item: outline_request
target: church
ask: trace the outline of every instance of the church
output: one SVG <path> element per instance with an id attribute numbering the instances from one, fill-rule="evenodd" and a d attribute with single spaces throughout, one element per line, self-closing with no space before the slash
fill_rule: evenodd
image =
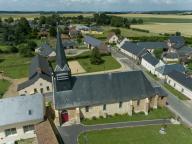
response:
<path id="1" fill-rule="evenodd" d="M 53 97 L 54 107 L 56 112 L 56 116 L 59 120 L 61 125 L 64 124 L 79 124 L 81 119 L 86 118 L 91 119 L 94 117 L 101 117 L 99 116 L 107 117 L 108 115 L 121 114 L 126 114 L 130 116 L 134 113 L 138 113 L 143 112 L 146 116 L 151 109 L 156 109 L 159 107 L 164 107 L 166 103 L 167 99 L 167 94 L 159 87 L 153 87 L 149 80 L 147 79 L 142 71 L 138 71 L 120 72 L 113 73 L 92 75 L 76 76 L 71 75 L 71 71 L 69 66 L 67 60 L 63 46 L 59 30 L 57 30 L 56 58 L 56 66 L 54 70 L 53 79 Z"/>

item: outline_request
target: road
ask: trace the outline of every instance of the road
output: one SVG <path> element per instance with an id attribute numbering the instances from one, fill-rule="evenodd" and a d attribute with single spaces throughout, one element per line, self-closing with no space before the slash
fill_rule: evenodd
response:
<path id="1" fill-rule="evenodd" d="M 174 95 L 171 93 L 165 88 L 164 89 L 163 82 L 161 81 L 156 81 L 152 78 L 148 74 L 145 70 L 141 65 L 137 65 L 135 61 L 126 55 L 121 53 L 122 52 L 114 51 L 113 52 L 113 56 L 117 58 L 124 58 L 124 61 L 128 61 L 123 63 L 131 66 L 132 70 L 139 70 L 143 71 L 146 76 L 151 82 L 153 86 L 160 86 L 167 92 L 168 96 L 168 104 L 170 105 L 166 106 L 177 116 L 175 117 L 182 119 L 182 121 L 191 127 L 192 127 L 192 106 L 189 106 L 189 104 L 179 99 Z"/>
<path id="2" fill-rule="evenodd" d="M 171 124 L 170 120 L 164 119 L 160 119 L 162 120 L 149 120 L 143 121 L 131 122 L 127 122 L 115 123 L 107 124 L 93 125 L 89 126 L 81 125 L 76 125 L 61 127 L 58 128 L 60 134 L 64 142 L 64 144 L 78 144 L 78 136 L 82 133 L 90 131 L 98 130 L 111 129 L 118 128 L 135 127 L 143 126 L 156 125 L 160 125 Z"/>

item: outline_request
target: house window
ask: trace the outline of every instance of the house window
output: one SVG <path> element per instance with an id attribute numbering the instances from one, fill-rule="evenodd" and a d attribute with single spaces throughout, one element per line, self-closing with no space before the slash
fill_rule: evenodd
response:
<path id="1" fill-rule="evenodd" d="M 34 125 L 26 125 L 28 126 L 23 126 L 24 133 L 29 132 L 34 130 Z"/>
<path id="2" fill-rule="evenodd" d="M 16 128 L 12 128 L 10 129 L 6 129 L 5 132 L 6 138 L 8 136 L 17 134 Z"/>
<path id="3" fill-rule="evenodd" d="M 119 104 L 119 108 L 122 108 L 122 104 L 124 103 L 120 102 Z"/>
<path id="4" fill-rule="evenodd" d="M 176 86 L 175 82 L 174 84 L 174 88 Z"/>
<path id="5" fill-rule="evenodd" d="M 161 99 L 162 100 L 165 98 L 162 96 Z"/>
<path id="6" fill-rule="evenodd" d="M 168 83 L 170 84 L 171 81 L 169 79 Z"/>
<path id="7" fill-rule="evenodd" d="M 103 111 L 107 110 L 106 109 L 106 104 L 104 104 L 103 107 Z"/>
<path id="8" fill-rule="evenodd" d="M 50 89 L 48 85 L 47 87 L 47 91 L 50 91 Z"/>
<path id="9" fill-rule="evenodd" d="M 89 106 L 86 106 L 85 109 L 86 112 L 89 112 Z"/>
<path id="10" fill-rule="evenodd" d="M 183 94 L 184 90 L 183 87 L 181 91 Z"/>
<path id="11" fill-rule="evenodd" d="M 40 83 L 40 87 L 41 86 L 44 84 Z"/>
<path id="12" fill-rule="evenodd" d="M 34 92 L 35 93 L 37 93 L 37 89 L 35 87 Z"/>
<path id="13" fill-rule="evenodd" d="M 42 89 L 41 87 L 40 92 L 43 93 L 43 88 Z"/>
<path id="14" fill-rule="evenodd" d="M 140 104 L 140 100 L 137 101 L 137 106 L 141 105 Z"/>

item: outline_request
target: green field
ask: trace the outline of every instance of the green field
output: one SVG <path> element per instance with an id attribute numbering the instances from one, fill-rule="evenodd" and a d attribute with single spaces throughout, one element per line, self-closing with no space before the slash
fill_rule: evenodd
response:
<path id="1" fill-rule="evenodd" d="M 99 65 L 95 65 L 91 64 L 90 59 L 91 58 L 88 58 L 78 59 L 78 61 L 83 68 L 84 68 L 86 72 L 90 73 L 91 72 L 95 72 L 104 71 L 117 69 L 121 67 L 121 65 L 111 56 L 102 56 L 102 58 L 104 61 L 103 63 Z"/>
<path id="2" fill-rule="evenodd" d="M 168 84 L 164 84 L 164 87 L 168 90 L 173 94 L 179 98 L 181 100 L 190 100 L 190 99 L 180 92 L 175 89 L 169 85 Z"/>
<path id="3" fill-rule="evenodd" d="M 8 89 L 10 85 L 10 82 L 6 80 L 0 80 L 0 97 L 1 99 L 4 94 Z"/>
<path id="4" fill-rule="evenodd" d="M 105 130 L 88 132 L 80 135 L 79 138 L 79 143 L 82 144 L 86 144 L 84 143 L 91 144 L 191 144 L 192 142 L 192 131 L 189 129 L 183 126 L 177 125 L 168 125 L 166 129 L 167 134 L 163 135 L 162 136 L 159 132 L 162 126 L 158 125 L 156 126 L 152 126 L 134 127 L 118 129 Z"/>
<path id="5" fill-rule="evenodd" d="M 5 55 L 0 55 L 0 72 L 1 70 L 4 74 L 6 76 L 16 79 L 27 77 L 28 75 L 29 64 L 31 60 L 31 58 L 27 58 L 19 56 L 19 54 L 3 54 Z"/>
<path id="6" fill-rule="evenodd" d="M 121 115 L 117 115 L 106 118 L 101 118 L 89 120 L 87 119 L 82 121 L 83 124 L 88 125 L 102 124 L 107 123 L 115 123 L 119 122 L 134 121 L 148 120 L 159 119 L 167 119 L 172 117 L 172 113 L 165 108 L 158 108 L 160 109 L 152 110 L 151 110 L 147 116 L 143 113 L 134 114 L 131 116 L 126 115 L 128 114 Z"/>

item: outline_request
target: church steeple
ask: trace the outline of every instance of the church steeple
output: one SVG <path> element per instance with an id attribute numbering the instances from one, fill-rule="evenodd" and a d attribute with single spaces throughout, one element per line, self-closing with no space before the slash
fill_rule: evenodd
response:
<path id="1" fill-rule="evenodd" d="M 64 49 L 62 42 L 60 33 L 58 27 L 57 29 L 57 36 L 56 51 L 56 62 L 57 64 L 55 68 L 55 71 L 70 71 L 70 70 L 67 60 Z"/>
<path id="2" fill-rule="evenodd" d="M 56 81 L 65 81 L 69 80 L 70 82 L 71 76 L 71 71 L 69 67 L 65 53 L 64 48 L 62 44 L 61 36 L 58 27 L 57 30 L 57 36 L 56 51 L 56 64 L 55 71 Z"/>

